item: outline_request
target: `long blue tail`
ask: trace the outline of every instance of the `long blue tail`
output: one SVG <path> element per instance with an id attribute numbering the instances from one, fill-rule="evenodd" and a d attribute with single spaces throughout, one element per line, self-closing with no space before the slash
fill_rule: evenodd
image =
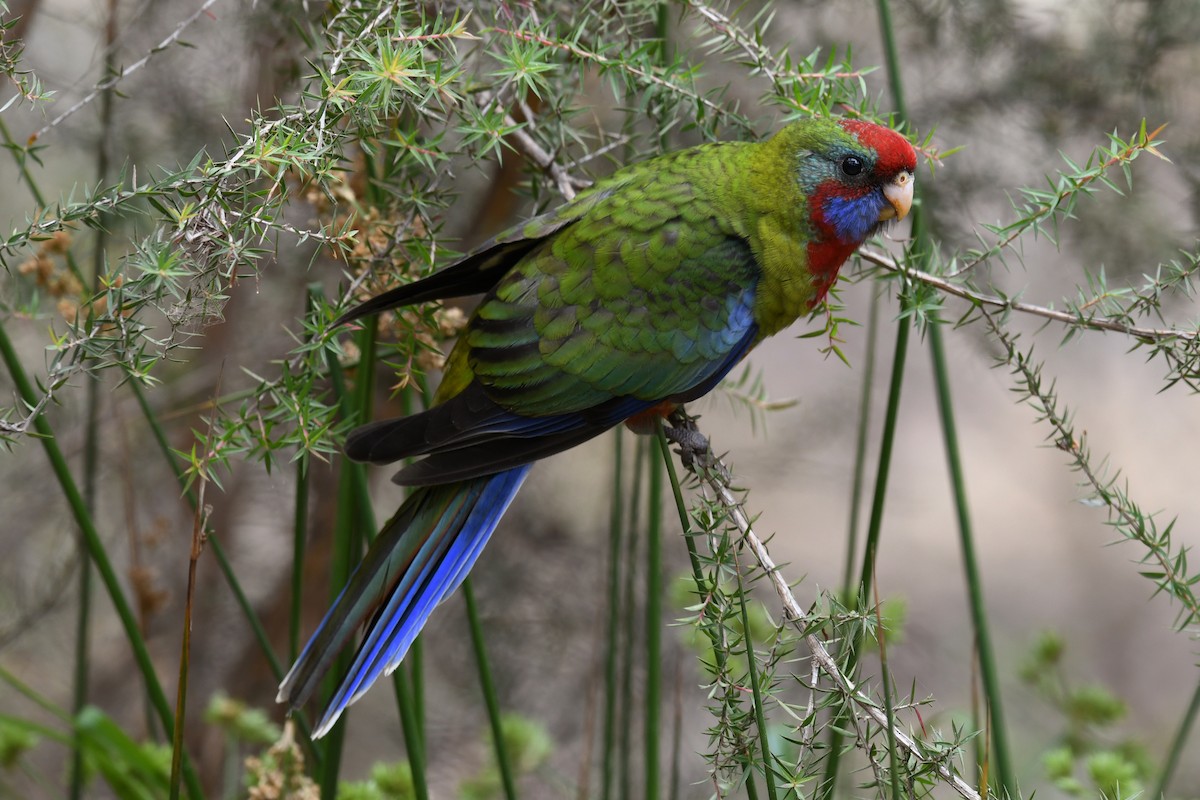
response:
<path id="1" fill-rule="evenodd" d="M 323 736 L 336 722 L 343 710 L 361 696 L 378 678 L 395 670 L 436 606 L 456 590 L 468 573 L 529 472 L 530 464 L 495 474 L 458 483 L 418 488 L 384 527 L 280 686 L 277 700 L 298 708 L 309 699 L 342 650 L 364 622 L 369 622 L 352 664 L 314 730 L 313 737 Z"/>

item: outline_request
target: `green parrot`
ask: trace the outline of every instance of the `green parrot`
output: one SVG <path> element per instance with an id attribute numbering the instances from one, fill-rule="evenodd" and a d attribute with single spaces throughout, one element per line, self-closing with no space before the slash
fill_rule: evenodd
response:
<path id="1" fill-rule="evenodd" d="M 863 121 L 823 118 L 790 123 L 767 141 L 706 144 L 636 163 L 600 181 L 557 209 L 510 229 L 438 273 L 373 297 L 342 316 L 338 324 L 394 307 L 483 293 L 450 355 L 432 407 L 417 415 L 374 422 L 351 432 L 344 451 L 350 458 L 380 465 L 424 455 L 395 474 L 395 483 L 416 487 L 378 537 L 282 683 L 277 700 L 298 707 L 308 700 L 341 651 L 366 626 L 351 666 L 313 732 L 327 734 L 345 708 L 381 677 L 396 668 L 435 607 L 461 585 L 535 461 L 582 443 L 625 421 L 637 429 L 710 391 L 755 345 L 819 306 L 850 254 L 886 222 L 904 217 L 912 203 L 916 155 L 908 141 L 893 130 Z"/>

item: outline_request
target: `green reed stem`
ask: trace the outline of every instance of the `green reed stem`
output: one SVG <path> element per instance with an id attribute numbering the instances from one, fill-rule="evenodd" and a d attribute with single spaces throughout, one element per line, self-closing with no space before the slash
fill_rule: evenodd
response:
<path id="1" fill-rule="evenodd" d="M 975 546 L 950 392 L 949 373 L 945 357 L 941 324 L 934 318 L 927 330 L 933 362 L 939 409 L 948 465 L 953 491 L 972 621 L 975 634 L 975 642 L 986 699 L 987 712 L 984 716 L 990 720 L 990 737 L 995 760 L 998 789 L 1001 796 L 1016 797 L 1018 788 L 1012 766 L 1004 717 L 999 675 L 988 622 L 983 586 Z"/>
<path id="2" fill-rule="evenodd" d="M 491 729 L 497 763 L 506 800 L 516 800 L 517 796 L 512 765 L 508 754 L 500 712 L 498 699 L 483 637 L 483 632 L 471 583 L 469 577 L 464 579 L 461 587 L 466 604 L 468 623 L 482 690 Z"/>
<path id="3" fill-rule="evenodd" d="M 343 460 L 338 484 L 333 546 L 330 570 L 330 603 L 334 602 L 346 584 L 362 553 L 362 545 L 375 529 L 374 520 L 366 524 L 371 509 L 363 465 Z M 368 324 L 359 331 L 357 343 L 361 354 L 354 391 L 347 391 L 340 365 L 332 354 L 327 359 L 335 394 L 344 419 L 364 421 L 370 418 L 370 409 L 373 395 L 374 359 L 377 327 Z M 335 797 L 340 773 L 340 764 L 349 712 L 343 714 L 324 739 L 324 762 L 320 777 L 321 797 Z M 336 689 L 337 682 L 350 668 L 354 654 L 348 650 L 340 655 L 327 681 L 327 691 L 322 694 L 326 701 Z"/>
<path id="4" fill-rule="evenodd" d="M 854 603 L 857 590 L 853 582 L 853 568 L 856 561 L 863 491 L 865 486 L 866 454 L 869 435 L 871 411 L 875 380 L 875 365 L 879 334 L 879 313 L 882 291 L 877 287 L 872 287 L 866 329 L 866 348 L 862 370 L 863 374 L 861 387 L 850 505 L 847 546 L 842 585 L 843 603 L 849 606 Z"/>
<path id="5" fill-rule="evenodd" d="M 1174 774 L 1182 759 L 1183 752 L 1197 717 L 1200 712 L 1200 683 L 1198 683 L 1178 729 L 1172 740 L 1167 759 L 1153 791 L 1149 796 L 1153 798 L 1164 798 L 1173 778 Z"/>
<path id="6" fill-rule="evenodd" d="M 309 481 L 309 460 L 307 456 L 302 456 L 297 460 L 295 473 L 296 485 L 293 509 L 293 557 L 290 581 L 289 622 L 289 660 L 294 662 L 300 653 L 301 622 L 303 602 L 303 568 L 306 550 L 308 519 Z"/>
<path id="7" fill-rule="evenodd" d="M 648 800 L 655 800 L 659 795 L 660 768 L 659 745 L 661 706 L 662 543 L 662 518 L 663 472 L 653 454 L 647 449 L 647 469 L 649 473 L 649 489 L 647 499 L 647 534 L 645 622 L 646 671 L 644 733 L 644 797 Z"/>
<path id="8" fill-rule="evenodd" d="M 429 794 L 425 766 L 424 741 L 415 710 L 416 703 L 413 698 L 413 690 L 409 683 L 409 679 L 403 668 L 398 668 L 392 674 L 392 681 L 412 776 L 414 791 L 417 800 L 428 800 Z"/>
<path id="9" fill-rule="evenodd" d="M 632 751 L 636 738 L 634 727 L 633 677 L 635 670 L 636 648 L 636 578 L 639 561 L 639 544 L 641 500 L 644 471 L 647 464 L 646 443 L 643 437 L 638 437 L 635 454 L 627 524 L 629 535 L 626 550 L 624 582 L 622 593 L 625 603 L 623 613 L 622 669 L 620 693 L 621 729 L 620 748 L 618 752 L 618 774 L 620 781 L 618 798 L 632 798 Z"/>
<path id="10" fill-rule="evenodd" d="M 778 796 L 776 786 L 772 752 L 770 746 L 765 712 L 758 675 L 758 669 L 749 619 L 747 604 L 748 588 L 742 580 L 741 567 L 739 562 L 738 567 L 738 593 L 744 645 L 747 662 L 747 674 L 751 685 L 756 726 L 758 731 L 767 796 L 772 800 L 777 800 Z"/>
<path id="11" fill-rule="evenodd" d="M 620 603 L 620 587 L 623 502 L 623 438 L 621 426 L 614 429 L 613 479 L 610 504 L 607 598 L 607 622 L 604 675 L 604 697 L 602 751 L 601 800 L 611 800 L 612 792 L 617 706 Z"/>
<path id="12" fill-rule="evenodd" d="M 45 416 L 39 414 L 34 420 L 35 429 L 60 487 L 86 543 L 91 560 L 98 571 L 118 615 L 153 705 L 164 730 L 173 729 L 173 716 L 136 620 L 97 530 Z M 0 325 L 0 356 L 9 371 L 19 395 L 28 408 L 36 406 L 37 396 L 9 338 L 5 326 Z M 189 796 L 197 800 L 204 796 L 190 758 L 184 758 L 183 768 Z"/>

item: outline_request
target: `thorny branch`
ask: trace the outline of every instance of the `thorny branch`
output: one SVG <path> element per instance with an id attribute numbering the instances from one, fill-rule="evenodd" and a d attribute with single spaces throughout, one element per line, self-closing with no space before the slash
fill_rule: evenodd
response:
<path id="1" fill-rule="evenodd" d="M 318 135 L 323 138 L 330 123 L 326 119 L 327 102 L 314 107 L 304 107 L 271 120 L 258 118 L 254 131 L 241 137 L 241 142 L 223 161 L 210 163 L 191 173 L 169 176 L 166 180 L 138 183 L 136 170 L 127 189 L 118 187 L 83 204 L 67 208 L 60 204 L 57 215 L 45 211 L 24 230 L 0 241 L 0 254 L 12 252 L 43 236 L 68 228 L 74 222 L 85 221 L 144 199 L 195 190 L 197 199 L 186 218 L 181 216 L 173 233 L 176 244 L 204 266 L 219 257 L 230 259 L 235 255 L 215 241 L 217 234 L 229 230 L 231 218 L 265 229 L 273 228 L 289 232 L 302 241 L 312 239 L 328 244 L 344 242 L 355 234 L 351 230 L 335 234 L 301 228 L 281 220 L 269 220 L 256 210 L 244 212 L 220 204 L 227 190 L 247 166 L 255 162 L 255 147 L 268 136 L 319 114 Z M 82 351 L 90 341 L 106 333 L 106 324 L 116 325 L 124 333 L 125 317 L 118 313 L 110 319 L 96 320 L 88 330 L 58 343 L 56 357 L 40 400 L 18 421 L 0 420 L 0 435 L 23 435 L 51 401 L 55 392 L 82 369 Z M 92 91 L 33 135 L 32 142 L 136 70 L 142 68 L 154 56 L 178 40 L 186 29 L 217 1 L 206 0 L 196 12 L 178 24 L 173 32 L 144 56 L 117 74 L 97 84 Z M 376 15 L 351 43 L 359 41 L 391 18 L 394 2 Z M 339 66 L 349 46 L 335 53 L 332 63 Z M 274 186 L 266 195 L 268 203 L 276 198 Z M 277 182 L 283 181 L 283 174 L 271 178 Z M 174 319 L 172 334 L 166 341 L 174 341 Z"/>
<path id="2" fill-rule="evenodd" d="M 1093 464 L 1085 435 L 1076 436 L 1069 413 L 1060 407 L 1053 385 L 1045 386 L 1041 376 L 1041 365 L 1018 348 L 1015 337 L 1003 328 L 993 315 L 982 311 L 983 320 L 1004 349 L 1003 361 L 1010 366 L 1029 402 L 1039 412 L 1040 420 L 1050 424 L 1054 445 L 1070 457 L 1074 468 L 1081 473 L 1099 503 L 1106 507 L 1113 527 L 1125 538 L 1138 542 L 1147 550 L 1140 563 L 1150 563 L 1160 571 L 1142 573 L 1154 581 L 1158 589 L 1178 601 L 1182 607 L 1178 620 L 1181 628 L 1200 621 L 1200 600 L 1192 590 L 1197 578 L 1187 571 L 1186 550 L 1175 549 L 1171 539 L 1173 523 L 1160 530 L 1153 514 L 1145 514 L 1116 483 L 1116 476 L 1105 478 Z"/>
<path id="3" fill-rule="evenodd" d="M 1051 219 L 1062 210 L 1067 209 L 1076 196 L 1090 191 L 1090 185 L 1098 181 L 1112 187 L 1106 174 L 1114 167 L 1127 167 L 1138 155 L 1145 152 L 1163 160 L 1170 161 L 1156 148 L 1159 143 L 1156 138 L 1166 126 L 1161 125 L 1153 131 L 1146 133 L 1144 121 L 1140 133 L 1128 142 L 1122 142 L 1113 136 L 1114 148 L 1102 151 L 1107 157 L 1096 166 L 1073 175 L 1063 175 L 1053 192 L 1041 192 L 1025 191 L 1026 196 L 1042 201 L 1031 207 L 1026 205 L 1027 213 L 1025 217 L 1003 228 L 993 229 L 997 234 L 1006 233 L 1003 237 L 987 249 L 978 253 L 951 273 L 950 278 L 966 273 L 1012 246 L 1022 235 L 1031 230 L 1038 230 L 1042 222 Z"/>
<path id="4" fill-rule="evenodd" d="M 944 293 L 964 299 L 979 307 L 987 306 L 1002 310 L 1024 313 L 1069 325 L 1074 325 L 1096 330 L 1112 331 L 1148 340 L 1195 340 L 1200 332 L 1170 328 L 1165 329 L 1136 326 L 1108 319 L 1092 317 L 1028 303 L 1011 298 L 1000 297 L 971 290 L 964 285 L 902 264 L 890 255 L 867 248 L 860 248 L 858 253 L 861 258 L 894 273 L 900 274 L 933 287 Z"/>
<path id="5" fill-rule="evenodd" d="M 755 532 L 742 504 L 734 495 L 730 487 L 729 470 L 710 448 L 687 466 L 716 496 L 720 504 L 753 553 L 760 567 L 769 578 L 779 598 L 788 620 L 802 635 L 820 669 L 830 678 L 843 698 L 857 707 L 882 729 L 889 728 L 886 714 L 873 699 L 859 689 L 852 679 L 842 672 L 836 660 L 816 634 L 804 634 L 806 615 L 795 598 L 787 581 L 771 557 L 766 546 Z M 944 760 L 938 759 L 932 764 L 942 779 L 966 800 L 980 800 L 981 794 L 952 770 Z M 906 751 L 910 758 L 922 764 L 930 764 L 931 760 L 917 742 L 907 733 L 897 727 L 893 731 L 898 745 Z"/>

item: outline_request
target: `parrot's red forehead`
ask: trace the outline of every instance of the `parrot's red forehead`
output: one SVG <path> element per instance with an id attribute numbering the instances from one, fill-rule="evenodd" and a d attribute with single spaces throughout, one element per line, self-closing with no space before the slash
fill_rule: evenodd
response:
<path id="1" fill-rule="evenodd" d="M 876 171 L 882 175 L 892 175 L 901 171 L 915 172 L 916 166 L 916 153 L 913 147 L 903 136 L 888 128 L 861 120 L 845 119 L 839 121 L 842 128 L 855 137 L 859 142 L 875 151 L 877 155 Z"/>

